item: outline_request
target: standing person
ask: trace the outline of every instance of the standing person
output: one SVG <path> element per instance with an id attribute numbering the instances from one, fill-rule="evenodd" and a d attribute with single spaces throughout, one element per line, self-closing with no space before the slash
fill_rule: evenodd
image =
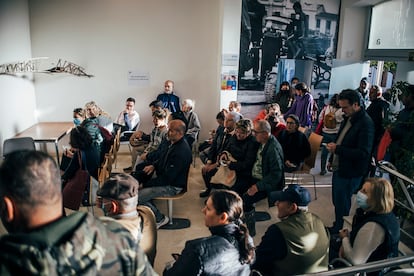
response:
<path id="1" fill-rule="evenodd" d="M 76 172 L 81 168 L 79 162 L 80 158 L 82 165 L 85 166 L 91 176 L 98 180 L 98 170 L 100 163 L 100 151 L 93 145 L 93 141 L 85 127 L 77 126 L 71 130 L 70 134 L 69 143 L 71 146 L 71 148 L 64 151 L 62 155 L 62 160 L 60 168 L 62 172 L 62 176 L 63 186 L 70 179 L 75 176 Z M 84 160 L 87 164 L 83 164 Z"/>
<path id="2" fill-rule="evenodd" d="M 357 200 L 358 208 L 353 219 L 352 230 L 343 229 L 338 233 L 343 242 L 339 252 L 340 257 L 347 259 L 353 265 L 382 260 L 389 258 L 398 257 L 398 245 L 400 237 L 400 229 L 398 220 L 393 212 L 394 202 L 394 194 L 392 186 L 386 179 L 380 178 L 367 178 L 365 182 L 360 190 L 357 194 Z M 368 273 L 368 275 L 384 275 L 377 272 Z"/>
<path id="3" fill-rule="evenodd" d="M 270 226 L 267 230 L 256 250 L 256 261 L 251 268 L 259 271 L 264 275 L 290 275 L 314 273 L 328 270 L 329 248 L 329 235 L 321 219 L 317 216 L 308 211 L 308 205 L 311 201 L 311 195 L 307 189 L 296 184 L 292 184 L 282 191 L 270 193 L 271 201 L 278 208 L 278 217 L 281 221 Z"/>
<path id="4" fill-rule="evenodd" d="M 192 155 L 190 147 L 184 137 L 185 131 L 185 124 L 180 120 L 170 120 L 168 127 L 168 140 L 167 145 L 161 149 L 160 158 L 144 167 L 142 171 L 147 175 L 149 179 L 143 183 L 143 189 L 140 190 L 139 205 L 147 205 L 154 212 L 156 219 L 158 228 L 168 223 L 169 219 L 159 211 L 152 201 L 155 197 L 176 195 L 181 192 L 183 188 L 187 185 L 188 177 L 188 173 L 192 160 Z M 153 178 L 152 177 L 155 171 L 157 176 Z M 140 185 L 143 181 L 139 179 Z"/>
<path id="5" fill-rule="evenodd" d="M 45 153 L 38 151 L 18 151 L 9 154 L 0 167 L 0 181 L 1 219 L 9 234 L 3 235 L 0 239 L 0 271 L 2 275 L 58 275 L 62 274 L 79 275 L 156 275 L 142 250 L 127 230 L 113 220 L 101 221 L 88 213 L 76 212 L 68 216 L 63 216 L 60 171 L 53 159 Z"/>
<path id="6" fill-rule="evenodd" d="M 243 213 L 242 199 L 234 192 L 230 191 L 220 190 L 212 193 L 206 201 L 205 206 L 202 210 L 206 227 L 208 227 L 212 235 L 209 237 L 200 238 L 185 242 L 185 247 L 172 266 L 165 269 L 163 274 L 164 276 L 175 275 L 199 275 L 246 276 L 250 275 L 250 264 L 254 259 L 254 247 L 253 240 L 250 236 L 246 227 L 241 220 Z"/>
<path id="7" fill-rule="evenodd" d="M 138 113 L 135 109 L 135 99 L 131 97 L 128 97 L 126 101 L 126 106 L 124 110 L 120 112 L 120 113 L 117 118 L 116 123 L 120 125 L 121 125 L 121 132 L 128 131 L 132 131 L 136 129 L 140 122 L 140 117 Z M 124 136 L 125 138 L 124 142 L 125 141 L 129 140 L 129 136 Z"/>
<path id="8" fill-rule="evenodd" d="M 266 10 L 264 5 L 257 0 L 248 0 L 247 5 L 249 17 L 251 28 L 251 46 L 250 50 L 254 56 L 252 68 L 253 66 L 253 78 L 258 79 L 259 77 L 258 73 L 259 67 L 259 50 L 261 46 L 261 43 L 263 35 L 263 18 L 266 14 Z"/>
<path id="9" fill-rule="evenodd" d="M 369 106 L 370 102 L 369 97 L 369 83 L 367 78 L 365 77 L 363 77 L 360 81 L 358 88 L 354 89 L 358 92 L 359 98 L 360 96 L 361 107 L 365 109 Z"/>
<path id="10" fill-rule="evenodd" d="M 377 85 L 372 85 L 369 91 L 369 99 L 371 103 L 366 110 L 368 115 L 370 116 L 374 124 L 374 130 L 375 128 L 373 150 L 372 154 L 373 158 L 376 161 L 377 152 L 379 143 L 385 131 L 385 124 L 388 120 L 389 110 L 390 105 L 382 96 L 382 88 Z M 373 176 L 375 175 L 376 168 L 375 164 L 373 164 L 370 171 L 370 175 Z"/>
<path id="11" fill-rule="evenodd" d="M 319 121 L 322 122 L 322 130 L 321 130 L 323 138 L 322 143 L 328 144 L 328 143 L 336 141 L 335 140 L 338 132 L 342 121 L 343 121 L 343 113 L 338 103 L 338 94 L 334 94 L 331 99 L 329 104 L 324 107 L 319 116 Z M 326 147 L 323 146 L 321 149 L 321 170 L 320 175 L 325 175 L 327 172 L 326 168 L 329 152 Z"/>
<path id="12" fill-rule="evenodd" d="M 167 80 L 164 84 L 164 92 L 158 95 L 156 99 L 157 101 L 161 101 L 163 104 L 163 108 L 165 108 L 169 109 L 171 113 L 179 112 L 180 110 L 180 101 L 179 97 L 175 95 L 173 91 L 174 87 L 174 82 L 171 80 Z"/>
<path id="13" fill-rule="evenodd" d="M 289 82 L 285 81 L 280 84 L 279 94 L 278 92 L 275 97 L 275 102 L 279 104 L 281 113 L 283 114 L 287 112 L 292 105 L 295 99 L 291 91 L 291 88 Z"/>
<path id="14" fill-rule="evenodd" d="M 314 101 L 313 97 L 310 93 L 308 87 L 305 83 L 302 82 L 297 84 L 294 88 L 295 88 L 296 95 L 295 100 L 293 104 L 289 110 L 284 114 L 284 119 L 287 119 L 288 115 L 293 114 L 298 115 L 300 122 L 300 126 L 307 128 L 310 128 L 312 124 L 312 120 L 313 102 Z"/>
<path id="15" fill-rule="evenodd" d="M 196 140 L 201 129 L 200 122 L 198 116 L 194 111 L 194 101 L 190 99 L 185 99 L 183 102 L 181 112 L 182 110 L 185 119 L 187 123 L 187 130 L 185 136 L 186 139 L 190 147 L 192 149 L 192 145 Z"/>
<path id="16" fill-rule="evenodd" d="M 285 184 L 284 177 L 284 163 L 283 150 L 280 144 L 277 140 L 271 133 L 271 128 L 269 123 L 264 120 L 259 120 L 254 123 L 253 133 L 256 137 L 256 141 L 261 144 L 257 152 L 255 162 L 252 169 L 252 180 L 247 191 L 243 196 L 246 223 L 248 227 L 251 236 L 255 236 L 255 203 L 267 197 L 273 191 L 282 190 Z"/>
<path id="17" fill-rule="evenodd" d="M 345 89 L 338 95 L 338 102 L 344 114 L 345 118 L 340 127 L 336 140 L 326 145 L 326 147 L 330 153 L 334 154 L 332 165 L 333 172 L 332 181 L 332 199 L 335 209 L 335 221 L 333 225 L 330 229 L 331 233 L 336 233 L 343 227 L 343 216 L 348 216 L 351 205 L 351 197 L 359 188 L 363 179 L 367 174 L 371 158 L 372 148 L 374 140 L 374 126 L 372 120 L 366 112 L 360 105 L 360 98 L 358 94 L 355 90 Z"/>

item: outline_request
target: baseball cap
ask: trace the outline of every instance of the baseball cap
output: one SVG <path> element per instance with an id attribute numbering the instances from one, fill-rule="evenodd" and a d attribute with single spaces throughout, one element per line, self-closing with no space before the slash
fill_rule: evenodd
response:
<path id="1" fill-rule="evenodd" d="M 299 206 L 305 207 L 306 206 L 311 202 L 311 196 L 308 190 L 305 188 L 297 184 L 292 184 L 287 186 L 284 190 L 271 192 L 269 196 L 269 202 L 273 203 L 277 201 L 288 201 L 294 203 L 295 203 Z"/>
<path id="2" fill-rule="evenodd" d="M 135 178 L 127 174 L 122 173 L 111 176 L 107 181 L 105 181 L 101 188 L 97 191 L 97 195 L 104 198 L 109 198 L 117 200 L 121 200 L 128 199 L 134 197 L 138 195 L 138 186 L 139 186 L 138 182 Z"/>

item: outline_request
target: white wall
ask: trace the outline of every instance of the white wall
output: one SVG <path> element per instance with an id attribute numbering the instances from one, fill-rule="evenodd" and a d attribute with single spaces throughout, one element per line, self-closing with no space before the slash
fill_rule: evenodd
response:
<path id="1" fill-rule="evenodd" d="M 13 136 L 14 134 L 27 128 L 36 122 L 35 113 L 35 99 L 34 86 L 30 80 L 6 75 L 0 75 L 0 156 L 2 156 L 2 150 L 3 140 Z M 0 0 L 0 64 L 19 61 L 31 58 L 31 54 L 29 24 L 29 14 L 27 0 Z"/>
<path id="2" fill-rule="evenodd" d="M 114 118 L 124 107 L 125 98 L 131 96 L 137 99 L 136 108 L 141 115 L 143 130 L 150 130 L 152 123 L 148 105 L 163 88 L 163 82 L 167 79 L 174 79 L 176 94 L 182 98 L 193 98 L 196 103 L 195 109 L 201 120 L 203 131 L 201 137 L 207 137 L 209 129 L 215 127 L 215 116 L 219 106 L 220 39 L 221 33 L 220 18 L 221 0 L 182 0 L 178 1 L 160 0 L 155 1 L 137 0 L 75 0 L 69 1 L 38 0 L 29 2 L 33 57 L 48 56 L 52 62 L 61 58 L 71 61 L 85 68 L 86 72 L 96 76 L 92 78 L 83 78 L 64 74 L 58 75 L 35 75 L 36 97 L 40 121 L 64 121 L 71 120 L 72 108 L 83 106 L 86 101 L 94 100 Z M 127 70 L 136 70 L 148 72 L 151 78 L 149 86 L 145 87 L 128 86 Z"/>

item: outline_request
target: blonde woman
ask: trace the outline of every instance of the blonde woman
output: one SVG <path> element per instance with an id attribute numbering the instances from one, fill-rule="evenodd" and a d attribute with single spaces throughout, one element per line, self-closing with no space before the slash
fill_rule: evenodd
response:
<path id="1" fill-rule="evenodd" d="M 394 206 L 394 194 L 393 189 L 389 181 L 383 178 L 367 178 L 361 189 L 357 192 L 357 200 L 358 208 L 354 217 L 351 232 L 346 229 L 340 230 L 339 235 L 342 240 L 342 246 L 339 252 L 339 256 L 346 259 L 354 265 L 356 265 L 398 256 L 398 246 L 400 234 L 400 229 L 397 219 L 392 211 Z"/>

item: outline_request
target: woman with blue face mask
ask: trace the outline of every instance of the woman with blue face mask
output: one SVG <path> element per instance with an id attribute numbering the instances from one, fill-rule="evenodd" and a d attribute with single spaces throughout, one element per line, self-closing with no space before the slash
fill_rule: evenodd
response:
<path id="1" fill-rule="evenodd" d="M 389 181 L 383 178 L 368 178 L 356 195 L 356 200 L 358 207 L 353 218 L 352 229 L 350 233 L 347 228 L 340 230 L 339 236 L 342 240 L 342 245 L 339 252 L 339 256 L 346 259 L 354 265 L 356 265 L 398 256 L 398 246 L 400 234 L 400 230 L 398 221 L 392 211 L 394 206 L 394 194 L 392 186 Z M 381 271 L 369 273 L 367 275 L 379 275 Z"/>
<path id="2" fill-rule="evenodd" d="M 83 109 L 81 108 L 75 108 L 73 111 L 73 122 L 75 126 L 79 126 L 83 121 L 85 118 L 85 113 Z"/>

